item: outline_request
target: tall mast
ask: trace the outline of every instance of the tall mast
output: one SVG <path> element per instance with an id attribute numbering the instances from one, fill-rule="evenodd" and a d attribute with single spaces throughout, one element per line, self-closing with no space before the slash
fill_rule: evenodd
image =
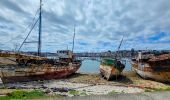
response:
<path id="1" fill-rule="evenodd" d="M 121 41 L 118 47 L 118 51 L 119 51 L 122 44 L 123 40 L 124 37 L 122 37 Z"/>
<path id="2" fill-rule="evenodd" d="M 74 31 L 73 40 L 72 51 L 73 53 L 74 49 L 74 45 L 75 35 L 75 24 L 74 27 Z"/>
<path id="3" fill-rule="evenodd" d="M 39 20 L 39 30 L 38 43 L 38 56 L 42 55 L 41 54 L 41 34 L 42 28 L 41 30 L 42 25 L 41 18 L 42 20 L 42 15 L 41 14 L 42 10 L 41 5 L 42 7 L 42 0 L 40 0 L 40 7 Z"/>
<path id="4" fill-rule="evenodd" d="M 117 59 L 118 54 L 117 53 L 119 53 L 120 48 L 122 44 L 124 36 L 123 36 L 118 47 L 118 49 L 115 57 Z"/>

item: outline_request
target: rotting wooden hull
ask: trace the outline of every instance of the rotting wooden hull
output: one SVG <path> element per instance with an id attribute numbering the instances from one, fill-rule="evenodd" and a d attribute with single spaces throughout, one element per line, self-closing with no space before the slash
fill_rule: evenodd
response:
<path id="1" fill-rule="evenodd" d="M 72 64 L 72 63 L 66 66 L 54 66 L 46 65 L 30 67 L 23 68 L 19 67 L 20 68 L 16 68 L 13 70 L 5 69 L 1 69 L 0 76 L 2 80 L 4 83 L 13 82 L 28 81 L 39 80 L 43 80 L 56 79 L 65 78 L 74 73 L 80 68 L 81 64 L 81 63 Z"/>
<path id="2" fill-rule="evenodd" d="M 148 64 L 143 64 L 143 66 L 141 69 L 141 63 L 134 63 L 133 61 L 132 65 L 132 69 L 139 75 L 143 78 L 146 79 L 151 79 L 157 81 L 164 82 L 168 82 L 169 84 L 170 80 L 170 71 L 166 70 L 168 71 L 161 71 L 163 70 L 159 71 L 155 71 L 152 69 L 151 68 Z"/>
<path id="3" fill-rule="evenodd" d="M 104 65 L 100 65 L 100 71 L 101 75 L 105 77 L 107 80 L 112 80 L 110 79 L 116 78 L 116 77 L 121 75 L 121 71 L 117 70 L 115 67 L 111 66 Z"/>

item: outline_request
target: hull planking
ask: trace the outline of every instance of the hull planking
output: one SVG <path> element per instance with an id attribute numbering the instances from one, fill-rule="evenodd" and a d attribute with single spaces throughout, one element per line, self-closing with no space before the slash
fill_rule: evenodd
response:
<path id="1" fill-rule="evenodd" d="M 156 70 L 156 71 L 152 69 L 150 65 L 146 63 L 147 64 L 137 63 L 133 62 L 132 65 L 133 70 L 139 75 L 143 78 L 146 79 L 152 79 L 157 81 L 166 82 L 170 82 L 170 71 L 168 70 Z"/>
<path id="2" fill-rule="evenodd" d="M 100 65 L 100 71 L 101 75 L 105 77 L 107 80 L 112 80 L 110 79 L 116 78 L 116 77 L 121 75 L 121 71 L 120 71 L 114 67 L 112 66 Z"/>
<path id="3" fill-rule="evenodd" d="M 18 67 L 17 69 L 17 67 L 12 70 L 11 68 L 5 68 L 1 69 L 0 76 L 1 77 L 3 82 L 8 83 L 8 82 L 25 81 L 41 80 L 56 79 L 65 78 L 74 73 L 79 69 L 81 64 L 79 63 L 74 64 L 70 63 L 69 65 L 65 66 L 53 66 L 47 65 L 37 66 L 25 67 L 21 68 L 23 67 Z"/>

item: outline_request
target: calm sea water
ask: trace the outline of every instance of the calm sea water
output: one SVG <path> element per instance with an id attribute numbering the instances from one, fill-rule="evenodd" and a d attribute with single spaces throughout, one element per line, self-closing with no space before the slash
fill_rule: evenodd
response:
<path id="1" fill-rule="evenodd" d="M 82 63 L 82 64 L 78 72 L 89 73 L 99 73 L 99 68 L 100 62 L 93 60 L 84 60 Z M 123 59 L 126 60 L 126 61 L 125 69 L 123 69 L 127 71 L 131 70 L 131 66 L 130 61 L 129 59 Z"/>

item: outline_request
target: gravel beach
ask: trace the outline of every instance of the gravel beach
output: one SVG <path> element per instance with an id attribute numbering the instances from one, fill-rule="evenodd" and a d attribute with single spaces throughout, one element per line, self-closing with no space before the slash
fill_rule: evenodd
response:
<path id="1" fill-rule="evenodd" d="M 170 87 L 170 85 L 168 84 L 157 82 L 150 80 L 145 80 L 141 78 L 132 72 L 124 72 L 123 75 L 125 76 L 121 76 L 118 80 L 108 81 L 104 79 L 98 74 L 77 73 L 65 79 L 61 79 L 55 80 L 56 79 L 50 80 L 44 80 L 27 82 L 23 82 L 9 83 L 4 85 L 6 89 L 23 89 L 27 90 L 34 89 L 39 89 L 45 92 L 49 95 L 57 95 L 73 97 L 74 96 L 78 96 L 97 95 L 107 95 L 117 93 L 115 94 L 134 93 L 143 93 L 147 90 L 145 89 L 152 89 L 159 88 Z M 4 95 L 6 92 L 2 93 L 0 91 L 0 94 Z"/>

